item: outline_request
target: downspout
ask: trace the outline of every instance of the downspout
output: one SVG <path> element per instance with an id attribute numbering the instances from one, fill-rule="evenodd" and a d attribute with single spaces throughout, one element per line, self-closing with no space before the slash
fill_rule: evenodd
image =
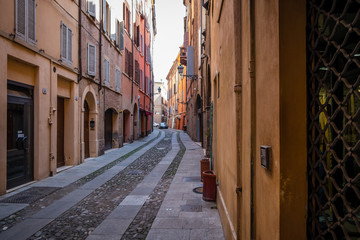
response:
<path id="1" fill-rule="evenodd" d="M 134 59 L 134 29 L 133 29 L 131 38 L 132 48 L 132 57 L 131 61 L 132 61 L 131 78 L 132 82 L 131 91 L 131 104 L 133 103 L 133 99 L 134 79 L 133 77 L 134 73 L 134 66 L 135 68 Z M 133 27 L 133 13 L 134 15 L 133 10 L 134 10 L 133 7 L 133 0 L 132 1 L 131 18 L 131 23 L 130 27 Z"/>
<path id="2" fill-rule="evenodd" d="M 145 47 L 146 45 L 146 28 L 145 30 L 146 20 L 144 16 L 144 36 L 143 43 Z M 146 60 L 145 56 L 146 52 L 144 52 L 144 75 L 143 81 L 146 79 L 144 79 L 146 76 Z M 145 132 L 144 136 L 148 135 L 147 134 L 147 122 L 148 118 L 145 111 L 145 117 L 146 115 L 145 120 L 146 118 L 145 127 Z M 144 97 L 144 110 L 145 108 L 145 95 Z M 141 46 L 141 49 L 144 51 L 143 46 Z M 149 89 L 151 88 L 150 84 L 150 80 L 149 83 Z M 145 93 L 146 95 L 146 92 Z"/>
<path id="3" fill-rule="evenodd" d="M 202 57 L 202 35 L 203 31 L 202 27 L 203 23 L 202 22 L 203 20 L 202 15 L 203 17 L 202 10 L 203 12 L 203 7 L 201 3 L 200 4 L 200 17 L 201 15 L 200 22 L 200 50 L 199 48 L 200 54 L 200 60 L 199 64 L 201 68 L 200 70 L 201 74 L 201 112 L 202 130 L 201 139 L 202 139 L 201 143 L 201 147 L 204 148 L 204 119 L 203 100 L 203 72 Z"/>
<path id="4" fill-rule="evenodd" d="M 102 73 L 101 69 L 102 70 L 101 66 L 102 58 L 101 60 L 102 50 L 102 36 L 103 22 L 103 18 L 100 22 L 99 37 L 99 84 L 98 91 L 99 93 L 102 88 Z M 104 14 L 102 12 L 102 19 Z M 102 8 L 103 10 L 103 7 Z"/>
<path id="5" fill-rule="evenodd" d="M 79 6 L 78 4 L 79 12 L 79 17 L 78 26 L 79 30 L 78 39 L 78 55 L 79 63 L 78 61 L 79 66 L 78 83 L 82 80 L 82 59 L 81 52 L 82 46 L 81 42 L 82 34 L 81 36 L 82 24 L 81 12 L 82 10 L 81 4 L 81 0 L 79 0 Z"/>
<path id="6" fill-rule="evenodd" d="M 255 224 L 254 213 L 254 173 L 255 175 L 254 168 L 254 163 L 256 155 L 256 137 L 255 139 L 256 133 L 256 96 L 255 67 L 255 6 L 254 8 L 255 0 L 250 0 L 249 12 L 250 16 L 250 62 L 249 69 L 251 89 L 251 148 L 251 163 L 250 176 L 251 180 L 250 185 L 250 205 L 251 211 L 250 218 L 250 229 L 251 239 L 255 239 L 256 228 Z"/>

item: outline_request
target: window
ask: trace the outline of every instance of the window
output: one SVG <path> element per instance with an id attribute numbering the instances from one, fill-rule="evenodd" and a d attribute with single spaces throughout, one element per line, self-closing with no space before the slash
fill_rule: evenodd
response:
<path id="1" fill-rule="evenodd" d="M 16 0 L 15 3 L 15 9 L 16 7 L 15 13 L 16 31 L 16 35 L 20 38 L 34 45 L 36 44 L 36 1 L 34 0 Z"/>
<path id="2" fill-rule="evenodd" d="M 96 74 L 96 46 L 92 44 L 88 43 L 88 50 L 87 48 L 88 56 L 88 68 L 87 66 L 88 71 L 88 75 L 95 76 Z"/>
<path id="3" fill-rule="evenodd" d="M 120 70 L 118 69 L 116 69 L 116 91 L 120 92 L 121 88 L 120 79 L 121 81 L 120 77 L 121 79 Z"/>
<path id="4" fill-rule="evenodd" d="M 130 18 L 131 20 L 130 16 L 131 12 L 130 12 L 128 7 L 127 4 L 126 5 L 124 1 L 123 6 L 123 14 L 124 26 L 128 33 L 130 33 Z"/>
<path id="5" fill-rule="evenodd" d="M 133 68 L 132 53 L 126 49 L 125 50 L 125 73 L 131 78 L 132 78 L 133 72 Z"/>
<path id="6" fill-rule="evenodd" d="M 94 18 L 96 17 L 96 6 L 92 1 L 88 1 L 88 9 L 87 7 L 88 14 Z"/>
<path id="7" fill-rule="evenodd" d="M 62 22 L 61 25 L 61 59 L 67 63 L 72 64 L 72 30 L 66 25 Z"/>
<path id="8" fill-rule="evenodd" d="M 110 65 L 108 60 L 106 59 L 104 59 L 104 84 L 108 86 L 110 82 L 110 70 L 109 72 L 110 68 Z"/>
<path id="9" fill-rule="evenodd" d="M 120 21 L 116 19 L 116 45 L 120 50 L 124 50 L 124 22 L 118 22 Z"/>
<path id="10" fill-rule="evenodd" d="M 140 70 L 140 89 L 143 89 L 143 73 L 141 69 Z"/>
<path id="11" fill-rule="evenodd" d="M 102 0 L 103 12 L 103 30 L 108 34 L 110 34 L 111 24 L 111 18 L 110 7 L 106 0 Z"/>

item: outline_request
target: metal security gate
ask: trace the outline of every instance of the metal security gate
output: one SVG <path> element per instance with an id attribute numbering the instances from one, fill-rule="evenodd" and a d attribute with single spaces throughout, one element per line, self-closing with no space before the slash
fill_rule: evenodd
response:
<path id="1" fill-rule="evenodd" d="M 308 182 L 308 214 L 307 233 L 309 239 L 360 239 L 360 233 L 360 0 L 307 0 L 307 77 L 308 99 Z"/>

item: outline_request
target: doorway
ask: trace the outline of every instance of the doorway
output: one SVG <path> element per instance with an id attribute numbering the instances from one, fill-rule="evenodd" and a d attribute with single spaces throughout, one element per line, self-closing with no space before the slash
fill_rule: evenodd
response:
<path id="1" fill-rule="evenodd" d="M 112 109 L 108 109 L 105 113 L 105 150 L 110 149 L 112 148 L 113 130 L 113 111 Z"/>
<path id="2" fill-rule="evenodd" d="M 84 151 L 85 156 L 84 157 L 85 159 L 90 157 L 89 144 L 89 110 L 89 106 L 86 100 L 84 102 Z"/>
<path id="3" fill-rule="evenodd" d="M 8 85 L 7 106 L 7 189 L 10 189 L 33 180 L 33 101 L 33 87 L 21 84 L 13 83 L 9 81 Z"/>
<path id="4" fill-rule="evenodd" d="M 64 98 L 62 98 L 58 97 L 57 100 L 57 168 L 64 166 L 65 166 L 65 162 L 64 145 L 64 140 L 65 142 L 64 135 Z"/>

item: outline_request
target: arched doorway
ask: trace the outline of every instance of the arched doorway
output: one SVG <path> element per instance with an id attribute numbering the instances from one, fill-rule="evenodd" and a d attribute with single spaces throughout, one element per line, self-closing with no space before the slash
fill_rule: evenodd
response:
<path id="1" fill-rule="evenodd" d="M 98 154 L 98 144 L 97 131 L 98 127 L 97 120 L 97 114 L 98 116 L 96 101 L 96 95 L 94 89 L 89 86 L 85 90 L 83 95 L 82 114 L 82 135 L 81 146 L 82 160 L 91 157 L 96 157 Z"/>
<path id="2" fill-rule="evenodd" d="M 129 142 L 131 141 L 130 136 L 130 111 L 128 110 L 124 110 L 123 113 L 123 142 Z"/>
<path id="3" fill-rule="evenodd" d="M 105 150 L 110 149 L 112 148 L 113 130 L 113 110 L 111 109 L 107 109 L 105 113 L 105 119 L 104 123 L 105 123 L 104 129 L 105 139 Z"/>

